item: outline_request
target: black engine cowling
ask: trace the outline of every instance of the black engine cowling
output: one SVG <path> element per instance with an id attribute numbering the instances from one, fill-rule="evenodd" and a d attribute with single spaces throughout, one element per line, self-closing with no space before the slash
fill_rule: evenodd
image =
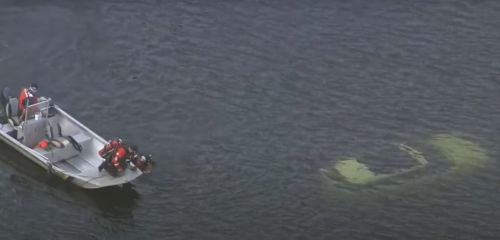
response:
<path id="1" fill-rule="evenodd" d="M 11 97 L 14 97 L 13 93 L 12 95 L 12 90 L 8 87 L 4 87 L 2 90 L 0 98 L 0 100 L 2 104 L 2 106 L 5 106 L 8 102 Z"/>

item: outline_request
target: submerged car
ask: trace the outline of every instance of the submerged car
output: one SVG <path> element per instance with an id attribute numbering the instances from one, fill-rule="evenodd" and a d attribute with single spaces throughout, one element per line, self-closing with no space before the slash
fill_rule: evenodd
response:
<path id="1" fill-rule="evenodd" d="M 320 176 L 330 184 L 342 188 L 356 189 L 363 188 L 375 189 L 379 188 L 400 186 L 427 180 L 431 180 L 455 172 L 479 166 L 486 162 L 488 159 L 486 152 L 477 144 L 465 138 L 450 134 L 436 134 L 426 141 L 415 142 L 408 144 L 397 144 L 370 154 L 365 154 L 356 158 L 350 158 L 332 163 L 331 167 L 319 169 Z"/>

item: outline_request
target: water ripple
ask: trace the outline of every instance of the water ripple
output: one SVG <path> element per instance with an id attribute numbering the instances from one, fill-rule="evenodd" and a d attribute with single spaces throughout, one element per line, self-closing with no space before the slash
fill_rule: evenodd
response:
<path id="1" fill-rule="evenodd" d="M 495 162 L 475 174 L 446 178 L 437 183 L 404 190 L 391 196 L 340 196 L 321 188 L 316 179 L 317 169 L 327 166 L 330 161 L 371 151 L 391 143 L 418 139 L 437 132 L 464 132 L 491 148 L 500 140 L 495 132 L 497 119 L 498 67 L 498 3 L 452 1 L 447 3 L 419 2 L 394 4 L 384 3 L 313 1 L 292 1 L 285 4 L 266 1 L 240 2 L 217 2 L 101 1 L 94 0 L 82 2 L 9 3 L 0 7 L 0 38 L 9 48 L 0 48 L 0 70 L 4 84 L 16 88 L 35 80 L 39 82 L 43 93 L 54 97 L 59 105 L 106 138 L 118 137 L 139 143 L 141 151 L 153 153 L 159 163 L 155 172 L 136 183 L 140 198 L 118 194 L 90 193 L 67 189 L 63 184 L 51 185 L 43 181 L 45 173 L 21 162 L 22 158 L 6 151 L 0 153 L 0 203 L 10 207 L 1 210 L 0 237 L 36 238 L 43 233 L 50 238 L 101 239 L 138 237 L 181 239 L 327 239 L 336 238 L 462 239 L 496 237 L 498 218 L 493 214 L 498 197 L 493 188 L 498 181 Z"/>

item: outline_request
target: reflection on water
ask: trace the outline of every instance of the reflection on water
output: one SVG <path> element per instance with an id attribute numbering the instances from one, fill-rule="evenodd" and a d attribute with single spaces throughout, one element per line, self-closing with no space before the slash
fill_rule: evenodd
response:
<path id="1" fill-rule="evenodd" d="M 85 190 L 77 189 L 73 188 L 72 196 L 86 195 L 89 199 L 99 211 L 99 214 L 105 217 L 117 218 L 118 217 L 131 217 L 133 212 L 137 205 L 137 201 L 140 197 L 139 193 L 135 190 L 131 188 L 109 187 L 110 188 L 91 190 Z M 80 192 L 80 190 L 82 194 L 75 194 L 75 192 Z"/>

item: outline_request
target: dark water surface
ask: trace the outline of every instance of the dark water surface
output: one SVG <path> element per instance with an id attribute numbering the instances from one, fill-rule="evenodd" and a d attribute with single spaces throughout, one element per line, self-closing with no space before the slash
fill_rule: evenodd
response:
<path id="1" fill-rule="evenodd" d="M 278 240 L 307 239 L 493 239 L 500 237 L 499 170 L 494 149 L 499 142 L 500 4 L 496 1 L 400 1 L 151 1 L 18 1 L 0 0 L 0 82 L 16 89 L 38 80 L 41 94 L 54 98 L 59 105 L 105 138 L 119 137 L 139 144 L 142 151 L 152 153 L 159 163 L 155 172 L 136 181 L 137 195 L 109 190 L 88 192 L 56 182 L 46 182 L 44 171 L 4 145 L 0 144 L 0 239 L 262 239 Z M 395 197 L 372 198 L 364 196 L 344 197 L 333 194 L 317 180 L 318 169 L 343 156 L 365 152 L 392 143 L 422 138 L 442 131 L 466 133 L 490 150 L 493 162 L 479 172 L 407 191 Z"/>

